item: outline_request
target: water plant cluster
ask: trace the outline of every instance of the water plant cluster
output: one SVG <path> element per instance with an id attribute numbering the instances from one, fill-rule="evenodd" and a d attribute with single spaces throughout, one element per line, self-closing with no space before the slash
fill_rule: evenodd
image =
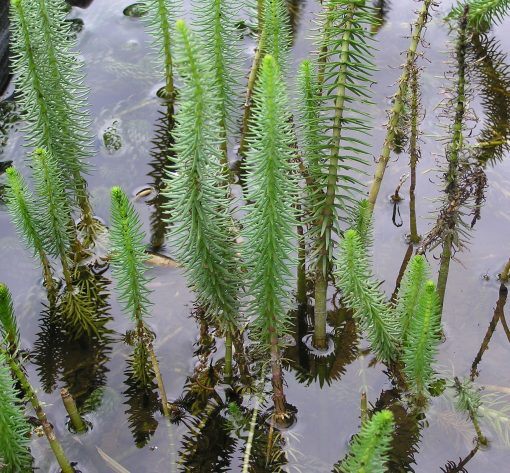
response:
<path id="1" fill-rule="evenodd" d="M 169 399 L 160 364 L 173 362 L 157 354 L 157 331 L 151 327 L 151 294 L 148 262 L 156 256 L 148 249 L 140 218 L 130 198 L 121 187 L 111 188 L 111 212 L 106 224 L 94 216 L 87 184 L 93 147 L 84 78 L 64 0 L 10 0 L 12 64 L 28 153 L 25 162 L 6 169 L 5 201 L 16 229 L 42 271 L 49 321 L 62 331 L 65 342 L 97 347 L 98 354 L 112 335 L 104 309 L 108 283 L 104 273 L 110 267 L 119 302 L 134 326 L 123 338 L 132 347 L 127 374 L 128 389 L 142 397 L 154 397 L 168 422 L 179 423 L 187 410 L 211 420 L 222 406 L 208 399 L 207 389 L 219 379 L 227 386 L 232 430 L 248 430 L 242 471 L 279 471 L 280 457 L 265 456 L 265 469 L 257 470 L 261 432 L 266 431 L 267 453 L 281 441 L 281 433 L 296 421 L 296 412 L 285 390 L 284 370 L 289 336 L 297 324 L 297 313 L 312 313 L 313 328 L 305 338 L 317 356 L 327 353 L 333 340 L 328 330 L 328 312 L 331 290 L 338 291 L 343 308 L 352 316 L 357 336 L 366 338 L 375 361 L 385 365 L 388 377 L 401 394 L 400 401 L 417 417 L 427 410 L 430 398 L 449 391 L 474 427 L 477 448 L 488 443 L 478 423 L 485 406 L 472 380 L 441 376 L 435 362 L 443 333 L 441 323 L 450 263 L 456 251 L 464 247 L 479 216 L 487 179 L 476 153 L 468 145 L 468 45 L 504 16 L 510 8 L 508 1 L 470 1 L 457 5 L 446 18 L 451 27 L 453 70 L 444 109 L 454 111 L 447 116 L 443 197 L 432 230 L 422 237 L 418 232 L 414 202 L 422 109 L 420 88 L 424 37 L 429 19 L 437 13 L 433 0 L 421 1 L 388 115 L 385 141 L 373 171 L 368 149 L 374 123 L 370 119 L 377 43 L 373 32 L 380 26 L 376 8 L 364 0 L 326 0 L 318 14 L 314 54 L 300 63 L 295 81 L 289 57 L 292 40 L 287 1 L 194 0 L 192 21 L 183 21 L 179 0 L 145 0 L 136 5 L 153 39 L 154 56 L 163 85 L 158 94 L 164 104 L 163 164 L 157 208 L 164 225 L 159 240 L 166 240 L 172 258 L 168 264 L 181 268 L 196 299 L 194 312 L 204 347 L 211 346 L 211 332 L 223 340 L 221 364 L 207 366 L 207 347 L 200 354 L 194 380 L 203 390 L 190 387 L 183 399 Z M 63 473 L 79 471 L 65 452 L 24 368 L 25 356 L 9 289 L 0 283 L 0 471 L 8 473 L 33 471 L 26 403 L 30 403 Z M 390 156 L 399 145 L 409 147 L 411 182 L 410 246 L 393 296 L 388 299 L 372 269 L 374 211 Z M 353 432 L 347 455 L 331 468 L 342 473 L 392 471 L 391 449 L 399 430 L 393 409 L 369 405 L 366 390 L 362 390 L 359 433 Z M 87 435 L 87 405 L 77 406 L 67 388 L 61 393 L 72 431 Z M 240 16 L 251 17 L 256 46 L 249 73 L 244 78 Z M 434 276 L 426 257 L 437 247 L 441 247 L 439 274 Z M 190 428 L 197 437 L 205 428 L 206 421 Z M 503 284 L 510 273 L 507 263 L 500 276 Z M 374 173 L 368 189 L 364 176 Z M 273 405 L 264 399 L 269 391 Z"/>

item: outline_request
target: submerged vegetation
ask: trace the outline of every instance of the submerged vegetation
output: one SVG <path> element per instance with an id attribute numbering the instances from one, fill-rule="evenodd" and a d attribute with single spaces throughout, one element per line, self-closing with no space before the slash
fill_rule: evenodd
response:
<path id="1" fill-rule="evenodd" d="M 292 32 L 296 24 L 289 15 L 301 7 L 291 0 L 192 0 L 192 21 L 181 20 L 184 5 L 178 0 L 144 0 L 128 9 L 141 16 L 152 39 L 153 57 L 161 87 L 157 93 L 162 111 L 150 174 L 155 183 L 130 198 L 118 184 L 111 189 L 108 228 L 94 214 L 86 177 L 92 173 L 93 144 L 83 71 L 64 0 L 10 0 L 11 58 L 27 156 L 5 166 L 6 185 L 3 198 L 16 231 L 41 267 L 46 298 L 38 341 L 30 353 L 24 351 L 10 290 L 0 282 L 0 472 L 31 472 L 41 449 L 30 451 L 32 430 L 43 432 L 63 473 L 88 471 L 68 459 L 87 442 L 59 443 L 60 432 L 48 420 L 28 363 L 36 363 L 45 395 L 59 387 L 72 434 L 87 439 L 97 418 L 88 413 L 125 403 L 128 427 L 138 448 L 146 446 L 157 428 L 161 410 L 167 431 L 170 471 L 231 471 L 240 452 L 239 471 L 285 471 L 290 459 L 298 466 L 301 453 L 293 450 L 293 424 L 300 421 L 285 372 L 297 366 L 296 380 L 333 387 L 351 361 L 359 359 L 360 395 L 359 430 L 336 465 L 304 466 L 310 470 L 355 473 L 411 471 L 425 421 L 440 399 L 451 399 L 476 432 L 475 452 L 457 465 L 450 461 L 444 471 L 459 471 L 491 439 L 483 433 L 485 414 L 496 432 L 509 435 L 506 410 L 495 411 L 476 383 L 477 368 L 499 320 L 510 338 L 503 312 L 510 264 L 501 260 L 500 294 L 492 322 L 467 380 L 444 372 L 437 360 L 444 331 L 446 291 L 451 260 L 466 244 L 471 229 L 480 218 L 487 185 L 486 166 L 508 150 L 508 127 L 493 128 L 491 111 L 475 146 L 469 144 L 476 127 L 470 124 L 470 57 L 476 58 L 485 107 L 501 107 L 507 70 L 495 65 L 483 33 L 501 22 L 510 5 L 503 0 L 461 2 L 447 15 L 454 51 L 443 104 L 446 129 L 441 203 L 431 230 L 419 236 L 416 193 L 421 131 L 425 115 L 422 99 L 425 67 L 420 64 L 428 24 L 436 13 L 434 0 L 421 0 L 384 129 L 384 140 L 370 184 L 364 183 L 372 168 L 375 62 L 381 45 L 376 38 L 389 5 L 361 0 L 321 1 L 313 40 L 316 51 L 298 65 L 295 78 L 291 56 Z M 388 297 L 374 265 L 377 239 L 373 227 L 381 201 L 377 199 L 393 153 L 406 151 L 410 161 L 409 245 L 392 297 Z M 176 380 L 187 370 L 180 366 L 165 377 L 173 363 L 163 345 L 174 336 L 162 339 L 152 318 L 159 275 L 148 266 L 182 271 L 194 300 L 193 310 L 178 308 L 200 327 L 193 356 L 196 362 L 179 397 Z M 133 326 L 118 338 L 131 347 L 126 355 L 125 392 L 109 394 L 105 381 L 113 330 L 109 314 L 110 272 L 114 281 L 118 302 Z M 372 402 L 365 369 L 380 364 L 390 387 Z M 91 372 L 72 381 L 67 353 L 92 354 Z M 146 246 L 145 219 L 133 203 L 145 199 L 153 207 L 151 247 Z M 115 471 L 128 471 L 97 446 L 93 451 Z M 255 43 L 249 71 L 242 70 L 246 61 L 243 34 Z M 441 247 L 436 285 L 432 251 Z M 38 420 L 28 423 L 26 404 L 31 404 Z M 178 430 L 183 442 L 177 454 L 174 435 Z M 490 95 L 492 82 L 498 84 L 499 96 Z M 404 176 L 393 198 L 395 210 Z"/>

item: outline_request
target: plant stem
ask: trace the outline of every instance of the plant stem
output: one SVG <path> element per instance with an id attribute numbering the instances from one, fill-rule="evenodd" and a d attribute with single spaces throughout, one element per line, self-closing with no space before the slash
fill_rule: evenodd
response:
<path id="1" fill-rule="evenodd" d="M 390 118 L 387 127 L 387 132 L 382 151 L 376 169 L 373 182 L 370 189 L 368 200 L 371 211 L 373 211 L 380 189 L 384 175 L 390 156 L 391 150 L 404 107 L 404 103 L 409 83 L 410 70 L 414 66 L 417 54 L 417 49 L 421 40 L 423 31 L 427 23 L 429 15 L 429 10 L 433 0 L 424 0 L 423 4 L 413 29 L 410 46 L 407 52 L 407 58 L 399 81 L 398 90 L 394 97 L 393 106 L 389 114 Z"/>
<path id="2" fill-rule="evenodd" d="M 76 432 L 81 433 L 85 432 L 87 429 L 86 425 L 80 415 L 73 397 L 70 393 L 67 388 L 62 388 L 60 393 L 65 408 L 69 416 L 72 425 Z"/>
<path id="3" fill-rule="evenodd" d="M 20 383 L 20 384 L 28 399 L 32 405 L 49 443 L 63 473 L 75 473 L 74 469 L 67 458 L 63 449 L 59 441 L 56 436 L 52 426 L 51 426 L 34 390 L 25 374 L 15 361 L 10 357 L 8 353 L 5 353 L 7 360 L 12 371 Z"/>
<path id="4" fill-rule="evenodd" d="M 171 51 L 171 41 L 170 34 L 171 28 L 168 19 L 169 12 L 168 11 L 164 0 L 158 0 L 158 14 L 161 19 L 161 36 L 163 40 L 164 65 L 165 69 L 165 79 L 166 83 L 165 88 L 165 97 L 168 102 L 168 110 L 169 114 L 173 115 L 173 104 L 175 97 L 175 93 L 173 75 L 173 63 Z"/>
<path id="5" fill-rule="evenodd" d="M 271 362 L 272 380 L 274 411 L 274 417 L 276 424 L 282 424 L 287 417 L 286 399 L 284 392 L 282 367 L 281 366 L 281 357 L 277 334 L 273 325 L 270 329 L 271 334 L 270 339 L 270 348 Z"/>
<path id="6" fill-rule="evenodd" d="M 500 280 L 505 283 L 509 281 L 510 277 L 510 259 L 509 259 L 500 275 Z"/>
<path id="7" fill-rule="evenodd" d="M 361 423 L 362 425 L 366 423 L 369 419 L 368 406 L 367 396 L 366 392 L 363 391 L 361 394 L 361 403 L 360 401 L 361 409 Z"/>
<path id="8" fill-rule="evenodd" d="M 334 225 L 335 211 L 335 200 L 337 192 L 338 176 L 338 166 L 340 159 L 340 144 L 342 136 L 342 125 L 347 88 L 347 72 L 349 65 L 349 61 L 352 32 L 352 18 L 356 7 L 354 3 L 349 6 L 349 14 L 346 20 L 345 29 L 342 38 L 342 45 L 339 62 L 340 69 L 338 74 L 332 137 L 331 142 L 331 154 L 329 160 L 327 186 L 325 202 L 322 208 L 322 212 L 316 224 L 322 229 L 319 242 L 320 254 L 316 269 L 315 292 L 315 320 L 313 344 L 317 349 L 327 349 L 327 343 L 326 333 L 328 276 L 331 263 L 329 256 L 331 252 L 330 246 L 330 236 Z"/>
<path id="9" fill-rule="evenodd" d="M 303 223 L 304 217 L 302 213 L 302 206 L 298 206 L 299 218 L 300 223 L 297 227 L 298 241 L 299 246 L 298 249 L 297 283 L 297 301 L 300 308 L 306 308 L 307 304 L 306 272 L 306 244 L 304 234 L 304 227 Z"/>
<path id="10" fill-rule="evenodd" d="M 151 360 L 152 365 L 156 379 L 161 399 L 163 410 L 163 412 L 166 417 L 170 417 L 170 413 L 171 414 L 168 401 L 165 387 L 160 369 L 159 363 L 154 351 L 153 344 L 149 343 L 147 347 Z"/>
<path id="11" fill-rule="evenodd" d="M 419 131 L 418 126 L 420 109 L 418 75 L 418 69 L 414 63 L 411 69 L 411 107 L 410 145 L 409 149 L 410 157 L 410 186 L 409 190 L 410 196 L 410 241 L 414 244 L 419 243 L 420 237 L 417 230 L 415 188 L 416 190 L 416 169 L 419 158 L 419 152 L 418 141 Z"/>
<path id="12" fill-rule="evenodd" d="M 232 369 L 233 355 L 233 348 L 232 333 L 231 329 L 227 329 L 225 336 L 225 353 L 224 376 L 224 381 L 228 383 L 231 382 L 233 373 Z"/>

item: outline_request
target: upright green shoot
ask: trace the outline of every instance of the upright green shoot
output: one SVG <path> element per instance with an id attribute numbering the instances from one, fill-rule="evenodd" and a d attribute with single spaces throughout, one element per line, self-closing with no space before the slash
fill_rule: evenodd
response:
<path id="1" fill-rule="evenodd" d="M 205 310 L 205 316 L 219 327 L 226 339 L 225 378 L 232 377 L 232 337 L 239 324 L 239 306 L 238 295 L 240 283 L 239 262 L 236 253 L 236 236 L 231 215 L 232 205 L 229 188 L 225 181 L 225 164 L 222 158 L 221 100 L 214 77 L 215 72 L 211 60 L 205 55 L 200 42 L 188 29 L 183 21 L 178 21 L 176 28 L 176 46 L 175 50 L 176 68 L 182 81 L 175 130 L 175 169 L 169 171 L 166 195 L 171 216 L 170 220 L 171 230 L 169 237 L 175 244 L 177 258 L 185 267 L 189 284 L 196 292 L 198 301 Z"/>
<path id="2" fill-rule="evenodd" d="M 287 308 L 289 296 L 288 288 L 293 276 L 294 262 L 292 257 L 296 223 L 295 208 L 297 192 L 292 131 L 285 87 L 276 59 L 267 55 L 263 60 L 261 70 L 254 97 L 254 106 L 246 165 L 248 192 L 247 214 L 243 220 L 245 243 L 243 251 L 247 267 L 249 301 L 248 310 L 255 318 L 251 328 L 252 335 L 271 357 L 273 393 L 276 421 L 283 422 L 288 414 L 285 400 L 280 349 L 281 337 L 287 332 L 289 323 Z"/>
<path id="3" fill-rule="evenodd" d="M 371 419 L 362 424 L 361 430 L 353 439 L 348 456 L 335 468 L 335 472 L 340 473 L 384 473 L 388 471 L 387 462 L 390 448 L 395 428 L 394 417 L 392 412 L 388 410 L 383 410 L 374 414 Z"/>
<path id="4" fill-rule="evenodd" d="M 29 435 L 31 431 L 30 426 L 24 416 L 23 410 L 20 404 L 18 393 L 11 377 L 10 370 L 4 355 L 0 352 L 0 466 L 0 470 L 4 473 L 25 473 L 32 472 L 32 459 L 29 448 L 30 440 Z"/>
<path id="5" fill-rule="evenodd" d="M 510 12 L 510 0 L 461 0 L 452 9 L 446 19 L 449 20 L 458 20 L 462 17 L 465 7 L 469 6 L 468 23 L 468 28 L 482 32 L 488 30 L 491 26 L 495 26 L 501 23 Z"/>
<path id="6" fill-rule="evenodd" d="M 20 341 L 18 328 L 14 313 L 12 298 L 9 290 L 5 284 L 0 283 L 0 345 L 5 347 L 8 353 L 13 354 L 18 350 Z"/>

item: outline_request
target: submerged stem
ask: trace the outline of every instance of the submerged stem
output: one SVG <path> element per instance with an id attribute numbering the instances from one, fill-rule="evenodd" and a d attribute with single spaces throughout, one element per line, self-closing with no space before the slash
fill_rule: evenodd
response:
<path id="1" fill-rule="evenodd" d="M 69 416 L 71 424 L 75 431 L 79 433 L 85 432 L 88 429 L 80 414 L 77 408 L 76 403 L 73 397 L 67 388 L 62 388 L 60 392 L 63 403 L 66 410 Z"/>

